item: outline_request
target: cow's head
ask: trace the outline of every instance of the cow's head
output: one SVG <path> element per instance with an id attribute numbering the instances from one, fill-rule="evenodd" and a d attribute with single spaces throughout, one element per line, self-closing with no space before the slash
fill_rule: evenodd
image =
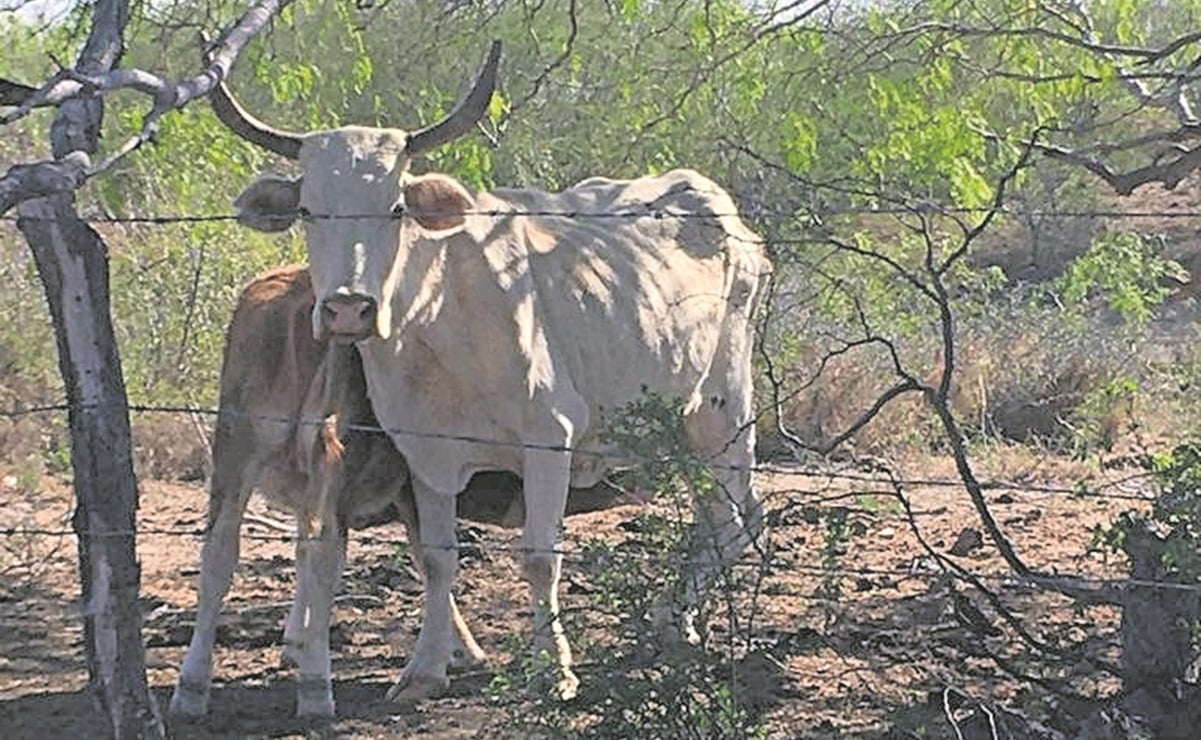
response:
<path id="1" fill-rule="evenodd" d="M 414 176 L 407 171 L 413 158 L 469 132 L 483 116 L 495 88 L 501 43 L 494 42 L 471 90 L 443 121 L 417 131 L 351 126 L 299 135 L 273 128 L 250 115 L 231 96 L 223 83 L 211 94 L 212 107 L 226 126 L 249 142 L 301 163 L 304 173 L 295 179 L 267 175 L 250 185 L 235 201 L 240 223 L 264 231 L 283 231 L 299 218 L 304 222 L 309 262 L 316 296 L 312 326 L 316 338 L 362 339 L 375 334 L 386 338 L 392 330 L 391 299 L 400 267 L 409 257 L 407 245 L 424 232 L 445 233 L 461 228 L 474 199 L 457 181 L 442 175 Z"/>

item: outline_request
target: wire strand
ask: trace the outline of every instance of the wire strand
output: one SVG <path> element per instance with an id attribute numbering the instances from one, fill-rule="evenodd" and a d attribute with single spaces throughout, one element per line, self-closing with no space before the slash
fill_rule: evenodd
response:
<path id="1" fill-rule="evenodd" d="M 560 445 L 546 445 L 463 434 L 450 434 L 376 425 L 348 424 L 347 429 L 360 432 L 445 440 L 508 448 L 568 452 L 628 466 L 644 463 L 662 462 L 665 458 Z M 1015 482 L 996 480 L 982 482 L 982 489 L 988 491 L 1002 491 L 1145 502 L 1153 501 L 1153 496 L 1128 493 L 1106 493 L 1105 489 L 1148 478 L 1147 474 L 1138 474 L 1113 483 L 1105 483 L 1095 487 L 1020 484 Z M 892 481 L 860 472 L 837 471 L 803 466 L 799 463 L 758 463 L 747 466 L 717 463 L 711 460 L 701 460 L 711 470 L 793 476 L 811 479 L 879 484 Z M 128 404 L 129 412 L 233 417 L 281 424 L 320 427 L 326 423 L 322 418 L 292 417 L 255 413 L 229 408 L 219 409 L 197 406 Z M 56 413 L 70 410 L 70 404 L 64 402 L 19 408 L 0 410 L 0 418 L 15 419 L 37 414 Z M 962 479 L 922 477 L 894 479 L 902 487 L 957 488 L 964 486 Z M 81 404 L 85 409 L 96 405 Z"/>
<path id="2" fill-rule="evenodd" d="M 1039 218 L 1146 218 L 1201 219 L 1201 209 L 1162 210 L 1142 209 L 1093 209 L 1053 210 L 976 207 L 945 207 L 937 205 L 921 204 L 910 207 L 831 208 L 818 211 L 805 211 L 784 213 L 731 211 L 725 212 L 687 213 L 655 209 L 649 204 L 642 204 L 642 210 L 613 211 L 468 209 L 449 211 L 423 212 L 423 215 L 443 217 L 452 216 L 513 217 L 614 220 L 651 218 L 658 220 L 709 220 L 733 217 L 757 221 L 811 221 L 840 216 L 981 215 L 993 212 Z M 239 217 L 233 213 L 212 214 L 176 214 L 82 217 L 88 224 L 131 224 L 154 225 L 236 222 Z M 296 215 L 296 220 L 396 220 L 397 216 L 391 213 L 319 214 Z M 56 222 L 61 219 L 47 217 L 2 216 L 0 222 Z"/>

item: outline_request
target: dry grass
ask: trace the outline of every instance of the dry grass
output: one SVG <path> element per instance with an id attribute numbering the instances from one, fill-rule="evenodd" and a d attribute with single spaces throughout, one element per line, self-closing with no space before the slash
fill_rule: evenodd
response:
<path id="1" fill-rule="evenodd" d="M 951 389 L 951 407 L 962 429 L 973 441 L 1029 444 L 1036 450 L 1073 454 L 1150 444 L 1197 433 L 1201 412 L 1201 348 L 1195 326 L 1171 318 L 1143 328 L 1119 324 L 1101 316 L 1068 320 L 1056 309 L 1023 308 L 959 323 L 955 373 Z M 788 432 L 817 447 L 846 429 L 897 379 L 885 357 L 868 352 L 831 359 L 818 376 L 804 376 L 803 369 L 822 365 L 816 348 L 809 348 L 780 379 L 782 420 Z M 908 394 L 894 400 L 852 438 L 855 449 L 865 453 L 908 456 L 945 450 L 945 436 L 921 394 Z M 912 361 L 907 371 L 935 386 L 941 368 L 935 361 Z M 771 414 L 761 426 L 762 452 L 768 456 L 785 446 L 772 428 Z M 914 341 L 906 347 L 908 357 L 939 357 L 939 346 L 930 339 Z M 762 382 L 759 398 L 770 405 L 771 383 Z"/>

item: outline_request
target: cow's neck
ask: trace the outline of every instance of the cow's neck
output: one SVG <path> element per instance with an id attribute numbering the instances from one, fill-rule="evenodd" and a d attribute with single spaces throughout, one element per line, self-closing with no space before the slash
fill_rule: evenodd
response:
<path id="1" fill-rule="evenodd" d="M 499 237 L 487 221 L 464 233 L 437 241 L 427 238 L 413 244 L 404 263 L 399 265 L 392 297 L 394 324 L 392 355 L 403 358 L 406 344 L 420 343 L 436 357 L 438 367 L 477 400 L 499 393 L 511 394 L 515 388 L 525 387 L 532 396 L 552 382 L 554 371 L 543 332 L 539 301 L 521 240 Z M 480 373 L 480 363 L 488 364 L 490 371 Z"/>
<path id="2" fill-rule="evenodd" d="M 446 271 L 447 245 L 428 240 L 419 240 L 406 251 L 406 258 L 393 266 L 396 273 L 391 282 L 393 286 L 390 297 L 393 333 L 401 341 L 405 335 L 418 334 L 437 324 L 443 311 L 446 295 Z"/>

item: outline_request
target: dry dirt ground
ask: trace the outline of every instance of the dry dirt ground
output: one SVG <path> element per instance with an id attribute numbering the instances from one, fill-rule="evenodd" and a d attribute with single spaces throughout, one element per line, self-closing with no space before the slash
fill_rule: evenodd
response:
<path id="1" fill-rule="evenodd" d="M 1013 580 L 990 543 L 955 558 L 966 569 L 980 574 L 1025 628 L 1042 640 L 1085 643 L 1088 648 L 1067 665 L 1048 668 L 980 595 L 967 585 L 955 589 L 983 611 L 984 623 L 972 624 L 970 608 L 956 611 L 951 587 L 919 544 L 906 517 L 873 476 L 847 469 L 848 478 L 827 479 L 798 469 L 760 477 L 772 520 L 772 561 L 754 593 L 739 595 L 741 611 L 755 599 L 750 657 L 742 653 L 734 669 L 742 725 L 761 724 L 769 737 L 955 737 L 943 699 L 965 732 L 985 715 L 971 712 L 976 700 L 1058 728 L 1067 737 L 1080 737 L 1071 702 L 1005 672 L 1016 669 L 1056 677 L 1078 694 L 1103 697 L 1117 688 L 1096 662 L 1117 660 L 1117 612 L 1107 607 L 1076 611 L 1068 601 Z M 420 587 L 402 554 L 403 533 L 392 524 L 353 537 L 333 633 L 337 720 L 319 723 L 292 717 L 296 675 L 280 665 L 280 636 L 294 581 L 290 543 L 262 522 L 245 523 L 243 551 L 219 638 L 211 716 L 201 721 L 172 723 L 179 738 L 304 737 L 524 737 L 532 706 L 518 695 L 499 702 L 488 694 L 489 683 L 521 653 L 512 636 L 529 630 L 528 600 L 514 554 L 515 532 L 468 526 L 457 596 L 490 661 L 488 668 L 455 676 L 448 696 L 410 708 L 382 700 L 414 643 L 420 611 Z M 75 540 L 71 536 L 0 535 L 0 739 L 103 737 L 86 693 L 77 599 Z M 199 538 L 155 531 L 196 531 L 203 525 L 206 493 L 198 485 L 143 481 L 139 525 L 149 677 L 160 703 L 166 704 L 193 618 Z M 1088 551 L 1091 533 L 1145 493 L 1137 481 L 1103 489 L 1118 498 L 1078 497 L 1031 488 L 1072 485 L 1080 471 L 1042 462 L 1000 470 L 1018 489 L 990 489 L 991 507 L 1029 565 L 1041 570 L 1120 577 L 1121 561 Z M 603 736 L 605 706 L 588 706 L 623 676 L 599 669 L 606 650 L 622 649 L 606 639 L 607 618 L 597 600 L 596 568 L 574 558 L 566 565 L 564 590 L 585 686 L 573 710 Z M 49 477 L 29 486 L 0 466 L 0 530 L 70 528 L 70 486 Z M 948 553 L 965 529 L 980 523 L 961 487 L 915 484 L 905 489 L 921 534 L 936 552 Z M 585 538 L 602 537 L 620 551 L 637 546 L 639 505 L 630 505 L 569 520 L 566 547 L 582 553 Z M 836 548 L 828 546 L 832 510 L 846 506 L 846 543 Z M 909 471 L 911 477 L 950 479 L 953 467 L 933 459 Z M 1029 738 L 1052 735 L 1011 717 Z M 282 518 L 254 501 L 251 517 Z M 718 618 L 712 639 L 720 644 L 727 620 Z M 1128 469 L 1103 474 L 1109 480 L 1131 475 Z"/>

